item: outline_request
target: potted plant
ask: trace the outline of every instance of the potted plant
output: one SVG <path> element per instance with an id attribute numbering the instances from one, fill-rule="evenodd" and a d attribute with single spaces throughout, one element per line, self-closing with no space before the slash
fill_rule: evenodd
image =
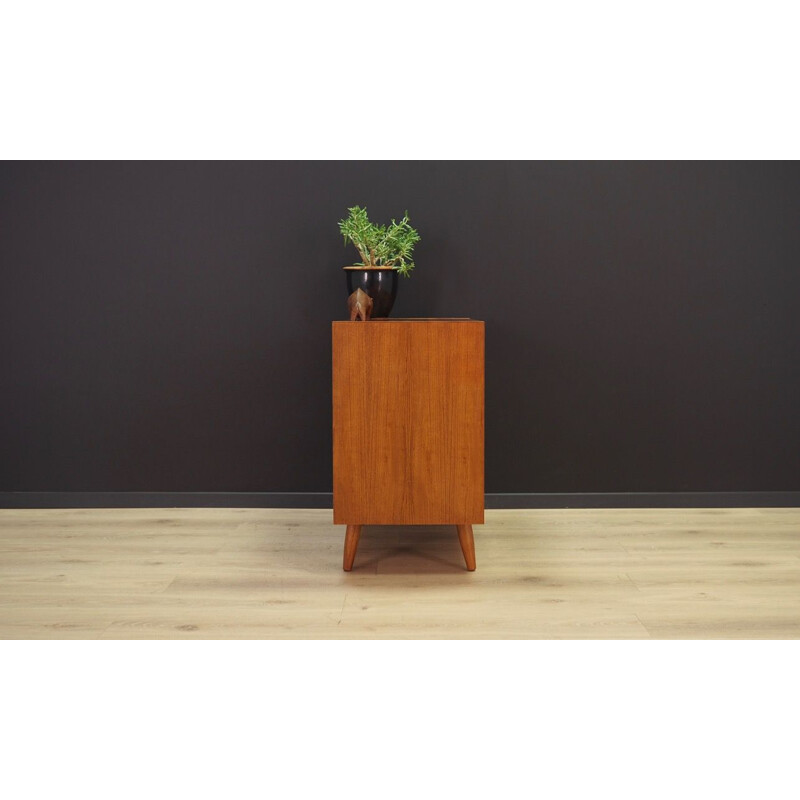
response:
<path id="1" fill-rule="evenodd" d="M 419 233 L 409 224 L 408 211 L 399 223 L 393 219 L 390 225 L 378 225 L 369 221 L 366 208 L 355 206 L 348 209 L 349 215 L 338 223 L 346 246 L 349 241 L 355 246 L 361 258 L 361 264 L 344 267 L 347 280 L 347 291 L 349 296 L 360 290 L 372 299 L 371 317 L 388 317 L 396 297 L 398 273 L 408 277 L 415 265 L 412 259 L 414 245 L 420 240 Z"/>

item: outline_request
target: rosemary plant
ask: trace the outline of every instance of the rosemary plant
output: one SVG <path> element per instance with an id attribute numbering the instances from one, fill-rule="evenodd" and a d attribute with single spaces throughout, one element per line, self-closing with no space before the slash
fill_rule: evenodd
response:
<path id="1" fill-rule="evenodd" d="M 355 246 L 365 266 L 392 268 L 404 276 L 408 276 L 415 265 L 412 259 L 414 245 L 421 239 L 418 232 L 409 225 L 408 211 L 399 223 L 393 219 L 390 226 L 379 226 L 369 221 L 367 209 L 355 206 L 348 209 L 349 216 L 339 222 L 339 228 L 344 238 L 345 247 L 350 241 Z"/>

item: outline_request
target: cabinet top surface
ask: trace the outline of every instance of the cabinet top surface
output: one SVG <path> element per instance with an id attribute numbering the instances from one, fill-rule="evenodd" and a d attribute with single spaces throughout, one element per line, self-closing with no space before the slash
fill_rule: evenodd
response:
<path id="1" fill-rule="evenodd" d="M 367 324 L 378 323 L 384 324 L 399 323 L 437 322 L 468 323 L 482 323 L 482 321 L 469 318 L 452 318 L 442 317 L 440 318 L 377 318 L 368 320 Z M 335 325 L 342 324 L 348 325 L 355 324 L 366 324 L 361 321 L 357 320 L 336 320 L 331 323 Z"/>

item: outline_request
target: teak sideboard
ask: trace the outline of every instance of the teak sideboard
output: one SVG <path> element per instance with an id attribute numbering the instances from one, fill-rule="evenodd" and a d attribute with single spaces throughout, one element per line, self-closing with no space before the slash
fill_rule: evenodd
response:
<path id="1" fill-rule="evenodd" d="M 455 525 L 468 570 L 476 569 L 472 524 L 484 523 L 484 322 L 466 319 L 375 319 L 368 321 L 341 321 L 332 323 L 333 393 L 333 523 L 346 525 L 343 570 L 352 570 L 362 525 Z"/>

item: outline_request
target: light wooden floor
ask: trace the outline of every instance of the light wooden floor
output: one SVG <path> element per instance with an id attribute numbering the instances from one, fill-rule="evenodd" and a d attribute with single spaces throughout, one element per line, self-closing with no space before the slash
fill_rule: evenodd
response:
<path id="1" fill-rule="evenodd" d="M 332 525 L 330 510 L 200 509 L 0 510 L 0 638 L 50 639 L 209 638 L 468 638 L 628 639 L 641 638 L 800 638 L 800 509 L 602 510 L 487 510 L 485 526 L 475 526 L 478 572 L 465 572 L 455 528 L 364 528 L 353 573 L 341 571 L 344 527 Z"/>

